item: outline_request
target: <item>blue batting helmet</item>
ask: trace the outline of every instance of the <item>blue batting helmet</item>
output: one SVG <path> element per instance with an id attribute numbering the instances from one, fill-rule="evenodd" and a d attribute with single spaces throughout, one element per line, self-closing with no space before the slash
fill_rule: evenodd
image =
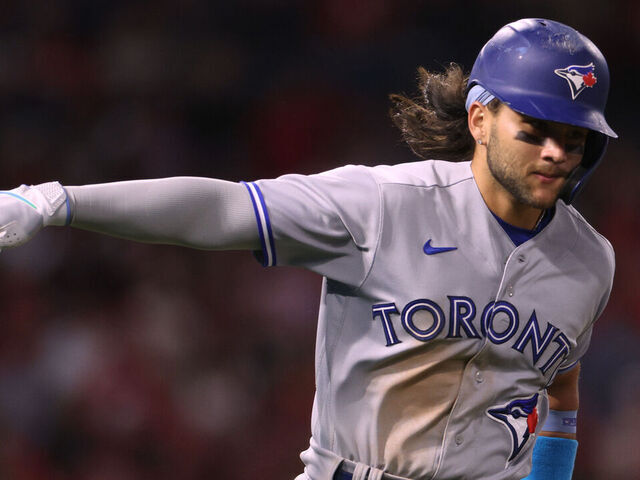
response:
<path id="1" fill-rule="evenodd" d="M 571 202 L 603 157 L 610 137 L 617 138 L 616 134 L 607 124 L 604 115 L 609 86 L 609 72 L 605 58 L 593 42 L 572 28 L 558 22 L 542 19 L 522 19 L 502 27 L 482 48 L 473 66 L 468 83 L 468 90 L 475 85 L 480 85 L 513 110 L 534 118 L 573 125 L 590 129 L 582 162 L 572 173 L 560 197 L 567 205 Z"/>

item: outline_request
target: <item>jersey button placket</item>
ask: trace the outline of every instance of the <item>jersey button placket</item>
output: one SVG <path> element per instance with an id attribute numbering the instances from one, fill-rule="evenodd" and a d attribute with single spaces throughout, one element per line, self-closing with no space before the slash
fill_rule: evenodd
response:
<path id="1" fill-rule="evenodd" d="M 515 258 L 517 266 L 520 268 L 524 267 L 527 263 L 528 260 L 526 255 L 523 253 L 519 253 Z M 515 292 L 514 291 L 514 287 L 513 283 L 509 283 L 506 288 L 505 291 L 506 296 L 510 298 L 514 296 Z"/>

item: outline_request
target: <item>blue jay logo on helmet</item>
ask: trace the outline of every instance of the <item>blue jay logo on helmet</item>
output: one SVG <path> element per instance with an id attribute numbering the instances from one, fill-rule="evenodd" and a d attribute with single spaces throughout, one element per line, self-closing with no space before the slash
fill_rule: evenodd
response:
<path id="1" fill-rule="evenodd" d="M 538 395 L 536 392 L 532 397 L 513 400 L 506 405 L 502 405 L 490 408 L 486 412 L 489 417 L 503 424 L 508 430 L 510 434 L 512 442 L 512 452 L 508 459 L 508 462 L 512 461 L 520 452 L 526 444 L 530 437 L 534 436 L 538 420 L 537 404 L 538 400 Z"/>
<path id="2" fill-rule="evenodd" d="M 554 73 L 567 81 L 571 90 L 572 100 L 575 100 L 580 93 L 586 88 L 592 88 L 597 82 L 597 78 L 594 74 L 595 70 L 594 64 L 591 63 L 587 65 L 573 65 L 560 69 L 555 69 Z"/>

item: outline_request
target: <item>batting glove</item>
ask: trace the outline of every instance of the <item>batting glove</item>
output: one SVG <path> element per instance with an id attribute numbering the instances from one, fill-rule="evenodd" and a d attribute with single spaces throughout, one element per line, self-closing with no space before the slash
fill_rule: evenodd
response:
<path id="1" fill-rule="evenodd" d="M 52 225 L 61 226 L 68 225 L 70 221 L 70 206 L 68 197 L 62 186 L 57 182 L 51 182 L 33 186 L 24 185 L 9 191 L 0 191 L 0 249 L 18 246 L 28 242 L 42 227 Z"/>

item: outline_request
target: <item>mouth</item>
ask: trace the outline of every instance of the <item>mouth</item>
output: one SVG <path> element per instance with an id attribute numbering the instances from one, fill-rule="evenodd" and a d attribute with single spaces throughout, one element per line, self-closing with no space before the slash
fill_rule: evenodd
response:
<path id="1" fill-rule="evenodd" d="M 552 183 L 558 180 L 563 180 L 567 177 L 565 173 L 561 172 L 535 171 L 531 173 L 541 182 L 544 183 Z"/>

